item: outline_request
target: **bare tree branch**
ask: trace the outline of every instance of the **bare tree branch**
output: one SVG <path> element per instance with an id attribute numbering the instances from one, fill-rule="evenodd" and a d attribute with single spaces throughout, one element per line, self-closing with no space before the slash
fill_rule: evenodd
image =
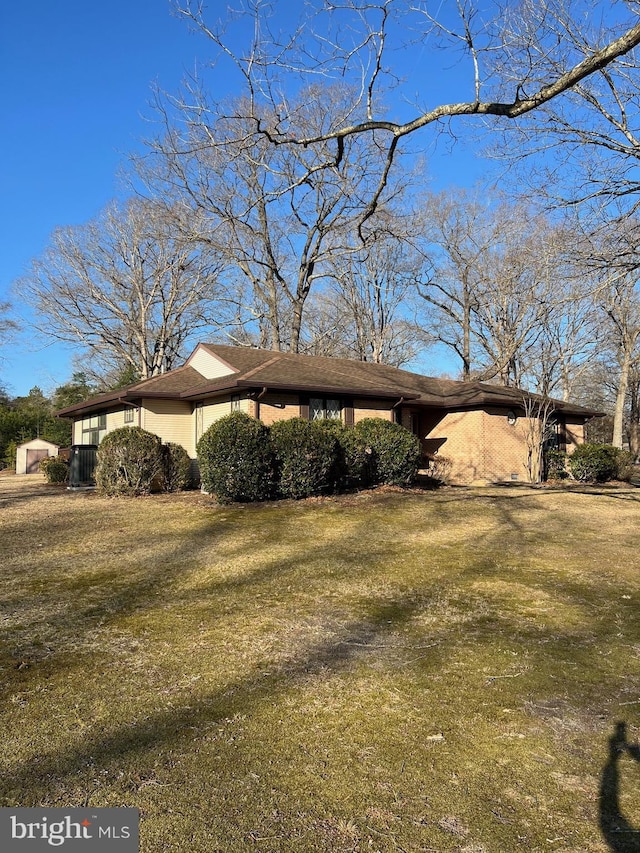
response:
<path id="1" fill-rule="evenodd" d="M 185 355 L 184 346 L 197 329 L 210 324 L 216 273 L 219 265 L 212 255 L 208 256 L 179 234 L 176 217 L 168 219 L 166 209 L 133 199 L 123 208 L 112 205 L 97 219 L 84 226 L 56 230 L 53 235 L 51 245 L 40 258 L 33 261 L 30 273 L 17 283 L 18 292 L 38 311 L 37 328 L 46 335 L 97 353 L 104 363 L 121 368 L 128 365 L 137 376 L 145 378 L 170 370 Z"/>

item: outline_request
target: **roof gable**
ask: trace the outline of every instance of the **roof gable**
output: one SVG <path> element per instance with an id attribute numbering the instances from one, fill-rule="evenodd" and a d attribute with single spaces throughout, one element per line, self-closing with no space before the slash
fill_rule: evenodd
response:
<path id="1" fill-rule="evenodd" d="M 232 366 L 219 356 L 209 347 L 203 344 L 199 344 L 186 362 L 186 366 L 193 368 L 203 377 L 208 380 L 212 380 L 235 373 L 238 370 Z"/>

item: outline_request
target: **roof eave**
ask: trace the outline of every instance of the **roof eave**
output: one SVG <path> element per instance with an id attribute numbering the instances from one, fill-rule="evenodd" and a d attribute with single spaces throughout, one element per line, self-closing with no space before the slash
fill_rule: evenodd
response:
<path id="1" fill-rule="evenodd" d="M 121 390 L 110 394 L 87 400 L 77 404 L 72 405 L 56 411 L 53 416 L 60 418 L 70 418 L 81 412 L 88 412 L 100 410 L 107 406 L 123 402 L 127 402 L 135 399 L 139 399 L 140 395 L 131 395 Z"/>
<path id="2" fill-rule="evenodd" d="M 268 392 L 278 391 L 305 394 L 332 394 L 345 396 L 355 396 L 365 398 L 373 398 L 398 399 L 401 395 L 406 400 L 417 400 L 420 395 L 388 389 L 367 389 L 360 387 L 350 387 L 334 386 L 326 384 L 316 385 L 297 383 L 282 383 L 238 378 L 223 385 L 208 386 L 190 390 L 181 394 L 181 399 L 203 399 L 207 397 L 220 395 L 235 389 L 254 390 L 266 388 Z"/>

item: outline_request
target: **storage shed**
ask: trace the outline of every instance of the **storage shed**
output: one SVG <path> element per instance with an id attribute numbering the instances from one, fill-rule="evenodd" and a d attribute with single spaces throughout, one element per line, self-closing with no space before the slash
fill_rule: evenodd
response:
<path id="1" fill-rule="evenodd" d="M 59 451 L 59 446 L 50 442 L 40 439 L 35 439 L 18 446 L 16 454 L 16 474 L 30 474 L 39 472 L 41 460 L 50 456 L 57 456 Z"/>

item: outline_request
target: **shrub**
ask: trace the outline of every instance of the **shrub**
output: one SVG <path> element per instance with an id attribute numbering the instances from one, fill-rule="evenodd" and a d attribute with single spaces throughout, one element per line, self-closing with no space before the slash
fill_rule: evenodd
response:
<path id="1" fill-rule="evenodd" d="M 320 422 L 314 422 L 301 418 L 293 418 L 288 420 L 276 422 L 271 428 L 271 435 L 276 461 L 279 493 L 284 497 L 298 499 L 334 491 L 339 463 L 339 446 L 334 434 Z"/>
<path id="2" fill-rule="evenodd" d="M 574 478 L 580 481 L 604 482 L 616 478 L 618 474 L 618 455 L 621 451 L 610 445 L 585 443 L 577 446 L 568 458 L 569 469 Z"/>
<path id="3" fill-rule="evenodd" d="M 421 456 L 421 447 L 419 439 L 412 433 L 400 425 L 378 418 L 370 418 L 360 421 L 354 428 L 357 434 L 371 450 L 373 470 L 372 475 L 372 483 L 376 484 L 409 485 L 415 480 Z"/>
<path id="4" fill-rule="evenodd" d="M 344 426 L 340 421 L 327 419 L 315 422 L 337 440 L 337 457 L 334 469 L 334 490 L 339 491 L 368 487 L 371 478 L 371 452 L 363 438 L 351 427 Z"/>
<path id="5" fill-rule="evenodd" d="M 96 484 L 99 490 L 108 495 L 126 494 L 131 495 L 145 494 L 150 492 L 154 479 L 162 477 L 163 463 L 162 445 L 159 437 L 138 427 L 122 427 L 107 434 L 97 450 Z"/>
<path id="6" fill-rule="evenodd" d="M 69 473 L 69 466 L 67 462 L 57 456 L 50 456 L 40 461 L 40 470 L 43 472 L 47 482 L 51 484 L 60 484 L 68 481 Z"/>
<path id="7" fill-rule="evenodd" d="M 436 454 L 429 462 L 428 471 L 429 477 L 437 484 L 444 485 L 448 484 L 450 479 L 453 468 L 453 461 L 448 457 Z"/>
<path id="8" fill-rule="evenodd" d="M 557 450 L 550 450 L 545 453 L 546 475 L 546 480 L 558 480 L 568 478 L 567 465 L 567 453 Z"/>
<path id="9" fill-rule="evenodd" d="M 621 450 L 619 448 L 617 456 L 617 464 L 616 479 L 627 482 L 630 481 L 635 472 L 635 468 L 634 464 L 635 460 L 634 454 L 629 451 Z"/>
<path id="10" fill-rule="evenodd" d="M 218 420 L 203 434 L 197 446 L 202 486 L 206 492 L 214 493 L 220 502 L 247 502 L 269 499 L 273 494 L 274 472 L 273 452 L 268 428 L 259 421 L 242 412 L 235 412 Z"/>
<path id="11" fill-rule="evenodd" d="M 162 446 L 163 465 L 162 478 L 162 485 L 163 491 L 170 492 L 181 491 L 188 488 L 192 485 L 191 466 L 191 460 L 186 450 L 179 444 L 169 442 Z"/>

